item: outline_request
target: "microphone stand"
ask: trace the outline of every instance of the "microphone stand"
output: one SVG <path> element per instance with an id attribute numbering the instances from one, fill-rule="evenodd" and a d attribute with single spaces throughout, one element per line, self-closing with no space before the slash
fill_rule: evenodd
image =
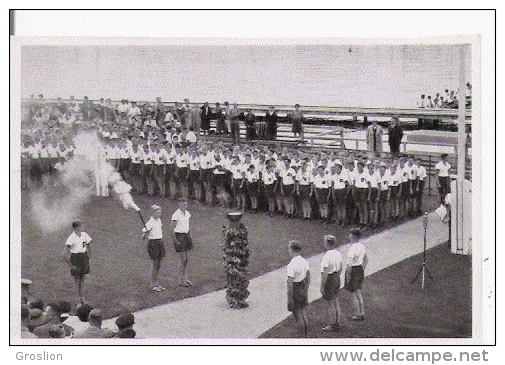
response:
<path id="1" fill-rule="evenodd" d="M 421 273 L 422 273 L 422 289 L 424 289 L 425 285 L 425 275 L 426 273 L 433 282 L 434 282 L 434 280 L 429 271 L 426 264 L 426 254 L 427 234 L 428 218 L 428 214 L 426 211 L 423 217 L 424 237 L 423 258 L 422 266 L 421 267 L 418 272 L 416 276 L 412 281 L 412 284 L 416 281 Z"/>

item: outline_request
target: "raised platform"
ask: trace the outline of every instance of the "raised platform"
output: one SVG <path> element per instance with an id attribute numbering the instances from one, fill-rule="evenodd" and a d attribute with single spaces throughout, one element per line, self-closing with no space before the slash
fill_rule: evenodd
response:
<path id="1" fill-rule="evenodd" d="M 407 136 L 407 142 L 438 143 L 457 145 L 458 141 L 458 136 L 457 132 L 442 131 L 424 130 L 413 131 L 409 132 Z"/>

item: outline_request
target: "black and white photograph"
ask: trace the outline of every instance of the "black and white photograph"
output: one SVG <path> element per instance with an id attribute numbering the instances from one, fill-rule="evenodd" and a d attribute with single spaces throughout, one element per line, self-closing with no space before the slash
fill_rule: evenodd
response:
<path id="1" fill-rule="evenodd" d="M 10 341 L 14 344 L 72 344 L 93 338 L 93 344 L 227 344 L 396 344 L 484 344 L 482 267 L 485 263 L 480 230 L 480 191 L 484 188 L 480 171 L 480 131 L 494 122 L 481 120 L 481 38 L 474 34 L 454 36 L 406 38 L 340 37 L 285 38 L 67 37 L 12 37 L 11 45 L 11 99 L 11 196 L 16 207 L 11 233 L 11 312 Z"/>

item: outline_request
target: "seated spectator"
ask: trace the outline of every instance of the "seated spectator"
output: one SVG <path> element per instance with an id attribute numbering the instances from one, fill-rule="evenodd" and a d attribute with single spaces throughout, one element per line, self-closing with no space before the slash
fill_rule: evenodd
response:
<path id="1" fill-rule="evenodd" d="M 38 337 L 29 331 L 30 317 L 30 311 L 28 305 L 24 304 L 21 307 L 21 338 L 24 339 L 36 338 Z"/>
<path id="2" fill-rule="evenodd" d="M 66 333 L 63 324 L 51 324 L 51 325 L 48 331 L 49 335 L 49 338 L 64 338 L 66 337 Z"/>
<path id="3" fill-rule="evenodd" d="M 34 332 L 34 329 L 39 326 L 43 325 L 48 322 L 47 321 L 43 311 L 38 308 L 31 308 L 33 309 L 29 309 L 29 323 L 28 328 L 30 332 Z"/>
<path id="4" fill-rule="evenodd" d="M 119 330 L 114 337 L 121 338 L 135 338 L 136 334 L 135 330 L 133 328 L 133 324 L 135 323 L 135 319 L 133 314 L 131 313 L 125 313 L 127 314 L 123 314 L 117 318 L 115 322 Z"/>
<path id="5" fill-rule="evenodd" d="M 87 303 L 78 303 L 76 310 L 76 315 L 68 317 L 65 322 L 68 325 L 74 328 L 74 332 L 79 332 L 84 330 L 88 327 L 87 322 L 88 324 L 88 318 L 89 314 L 93 308 L 92 306 Z"/>
<path id="6" fill-rule="evenodd" d="M 39 309 L 43 312 L 45 308 L 42 300 L 38 298 L 31 299 L 28 303 L 30 309 Z"/>
<path id="7" fill-rule="evenodd" d="M 62 307 L 60 303 L 52 302 L 47 308 L 46 312 L 49 319 L 49 322 L 43 325 L 36 327 L 33 332 L 37 337 L 42 338 L 51 338 L 50 329 L 55 325 L 60 325 L 64 328 L 65 336 L 69 336 L 74 330 L 73 328 L 65 324 L 61 324 Z"/>
<path id="8" fill-rule="evenodd" d="M 94 309 L 90 311 L 88 318 L 89 327 L 82 331 L 76 331 L 72 333 L 72 338 L 112 338 L 115 334 L 113 331 L 107 328 L 102 328 L 103 317 L 101 309 Z"/>

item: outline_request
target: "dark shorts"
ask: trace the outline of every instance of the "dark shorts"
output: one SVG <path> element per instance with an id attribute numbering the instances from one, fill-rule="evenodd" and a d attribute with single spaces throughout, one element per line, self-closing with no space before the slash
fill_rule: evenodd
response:
<path id="1" fill-rule="evenodd" d="M 151 260 L 155 260 L 162 259 L 166 254 L 164 245 L 161 239 L 154 239 L 148 241 L 148 253 Z"/>
<path id="2" fill-rule="evenodd" d="M 256 180 L 256 182 L 246 182 L 247 192 L 250 197 L 257 197 L 258 193 L 258 188 L 259 184 Z"/>
<path id="3" fill-rule="evenodd" d="M 402 184 L 402 188 L 401 197 L 405 199 L 409 198 L 410 196 L 410 182 L 403 182 Z"/>
<path id="4" fill-rule="evenodd" d="M 130 171 L 132 176 L 138 176 L 140 174 L 140 170 L 141 164 L 139 163 L 131 163 Z"/>
<path id="5" fill-rule="evenodd" d="M 346 189 L 334 189 L 332 190 L 333 200 L 336 206 L 337 205 L 345 205 L 346 203 L 345 197 L 346 195 Z"/>
<path id="6" fill-rule="evenodd" d="M 283 188 L 284 197 L 292 197 L 294 190 L 295 185 L 293 184 L 289 185 L 283 185 L 282 190 Z"/>
<path id="7" fill-rule="evenodd" d="M 189 234 L 190 233 L 175 233 L 176 239 L 178 239 L 174 243 L 174 245 L 176 252 L 186 252 L 192 249 L 193 245 L 192 240 Z"/>
<path id="8" fill-rule="evenodd" d="M 121 158 L 119 164 L 119 171 L 122 172 L 126 171 L 130 165 L 131 161 L 131 159 L 129 158 Z"/>
<path id="9" fill-rule="evenodd" d="M 391 199 L 396 199 L 398 198 L 398 194 L 399 192 L 400 186 L 390 186 L 391 191 L 390 198 Z"/>
<path id="10" fill-rule="evenodd" d="M 188 180 L 187 176 L 188 174 L 188 167 L 180 167 L 182 168 L 178 168 L 178 175 L 176 179 L 177 182 L 187 182 Z"/>
<path id="11" fill-rule="evenodd" d="M 194 184 L 200 182 L 200 170 L 190 170 L 189 175 L 189 181 Z"/>
<path id="12" fill-rule="evenodd" d="M 242 179 L 233 179 L 232 182 L 232 191 L 234 196 L 236 196 L 239 194 L 243 193 L 244 190 L 243 187 L 241 188 L 242 183 Z"/>
<path id="13" fill-rule="evenodd" d="M 226 179 L 226 174 L 213 174 L 212 180 L 214 185 L 223 187 Z"/>
<path id="14" fill-rule="evenodd" d="M 212 182 L 213 169 L 202 169 L 202 178 L 203 182 Z"/>
<path id="15" fill-rule="evenodd" d="M 329 274 L 325 283 L 322 296 L 324 300 L 330 300 L 336 297 L 337 297 L 338 293 L 340 289 L 340 276 L 336 271 L 335 273 Z"/>
<path id="16" fill-rule="evenodd" d="M 327 200 L 329 188 L 316 188 L 315 191 L 316 199 L 319 205 L 323 204 L 327 204 Z"/>
<path id="17" fill-rule="evenodd" d="M 165 167 L 164 165 L 156 165 L 155 163 L 154 168 L 154 177 L 158 179 L 163 178 Z"/>
<path id="18" fill-rule="evenodd" d="M 70 259 L 71 264 L 77 268 L 78 269 L 71 269 L 71 275 L 77 278 L 87 274 L 89 274 L 90 270 L 89 263 L 89 257 L 87 253 L 86 252 L 84 253 L 72 253 Z"/>
<path id="19" fill-rule="evenodd" d="M 443 197 L 445 200 L 445 196 L 448 194 L 449 190 L 449 177 L 440 177 L 440 176 L 438 177 L 439 183 L 439 194 L 444 196 Z"/>
<path id="20" fill-rule="evenodd" d="M 418 192 L 414 194 L 417 196 L 421 196 L 423 194 L 424 186 L 424 180 L 422 180 L 418 182 Z"/>
<path id="21" fill-rule="evenodd" d="M 307 201 L 309 200 L 311 188 L 310 185 L 300 185 L 299 187 L 300 195 L 300 199 L 303 201 Z"/>
<path id="22" fill-rule="evenodd" d="M 370 199 L 373 204 L 376 200 L 378 196 L 378 188 L 371 188 Z"/>
<path id="23" fill-rule="evenodd" d="M 356 204 L 357 203 L 364 203 L 367 201 L 368 195 L 368 188 L 356 188 L 355 197 Z"/>
<path id="24" fill-rule="evenodd" d="M 364 272 L 363 268 L 360 264 L 359 266 L 353 266 L 351 270 L 350 279 L 349 283 L 346 283 L 345 288 L 350 291 L 354 292 L 359 289 L 361 289 L 364 278 Z"/>
<path id="25" fill-rule="evenodd" d="M 379 198 L 379 202 L 381 203 L 383 203 L 387 202 L 388 192 L 388 190 L 381 190 L 380 193 Z"/>
<path id="26" fill-rule="evenodd" d="M 307 289 L 305 284 L 305 280 L 304 280 L 300 282 L 294 282 L 293 285 L 293 292 L 292 296 L 293 302 L 293 308 L 288 308 L 288 310 L 292 312 L 298 310 L 307 306 L 308 304 L 308 289 Z"/>
<path id="27" fill-rule="evenodd" d="M 173 182 L 174 178 L 175 168 L 175 164 L 173 163 L 171 164 L 166 164 L 166 175 L 165 175 L 168 180 L 172 180 Z"/>
<path id="28" fill-rule="evenodd" d="M 267 198 L 273 198 L 275 197 L 274 188 L 274 184 L 270 184 L 268 185 L 264 185 L 264 189 L 265 195 Z"/>

